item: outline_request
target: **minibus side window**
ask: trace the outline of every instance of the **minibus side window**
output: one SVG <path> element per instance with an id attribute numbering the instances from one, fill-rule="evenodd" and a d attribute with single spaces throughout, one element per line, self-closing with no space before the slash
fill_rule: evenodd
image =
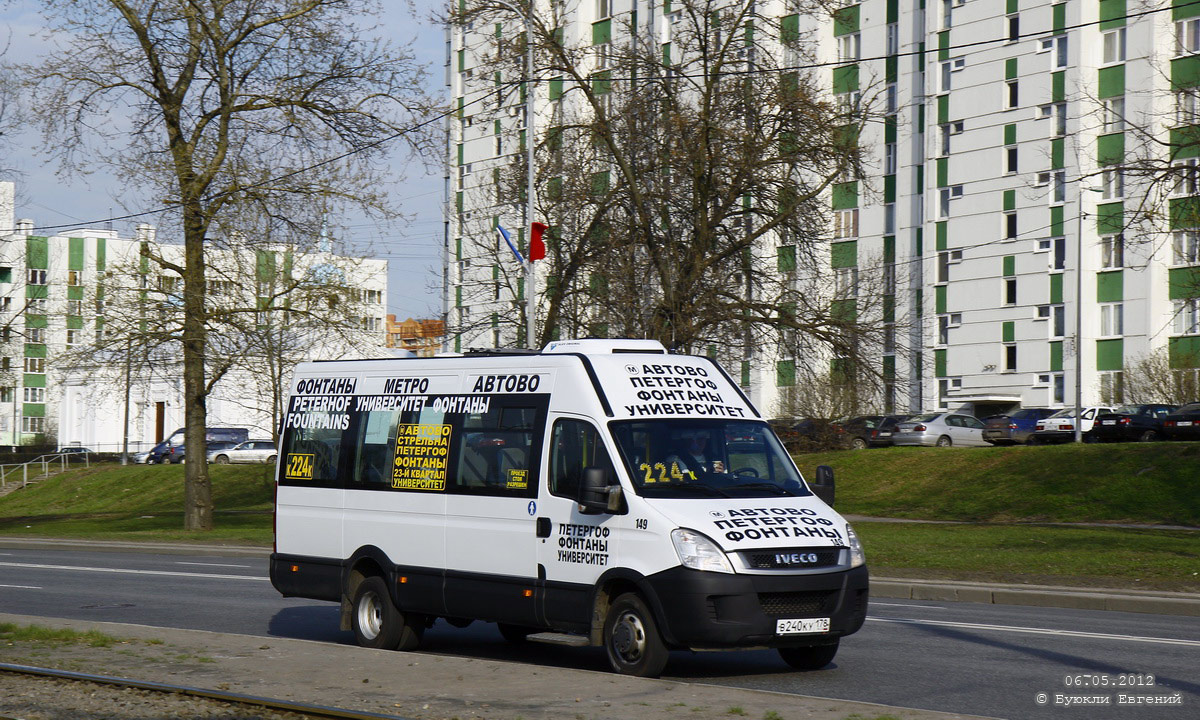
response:
<path id="1" fill-rule="evenodd" d="M 335 428 L 307 427 L 295 427 L 288 430 L 284 439 L 284 460 L 281 484 L 326 487 L 339 487 L 338 471 L 342 441 L 342 430 Z"/>
<path id="2" fill-rule="evenodd" d="M 534 451 L 534 437 L 539 409 L 534 407 L 507 406 L 494 400 L 487 412 L 463 415 L 462 430 L 456 441 L 459 448 L 455 492 L 466 494 L 525 497 L 531 495 L 532 462 Z"/>
<path id="3" fill-rule="evenodd" d="M 609 477 L 615 479 L 615 471 L 599 432 L 591 423 L 575 420 L 561 419 L 556 421 L 552 433 L 550 471 L 548 481 L 551 494 L 576 500 L 584 468 L 599 467 L 604 469 Z"/>
<path id="4" fill-rule="evenodd" d="M 395 434 L 399 412 L 387 410 L 362 413 L 359 419 L 359 435 L 353 480 L 360 487 L 381 489 L 391 487 L 391 471 L 395 442 Z"/>

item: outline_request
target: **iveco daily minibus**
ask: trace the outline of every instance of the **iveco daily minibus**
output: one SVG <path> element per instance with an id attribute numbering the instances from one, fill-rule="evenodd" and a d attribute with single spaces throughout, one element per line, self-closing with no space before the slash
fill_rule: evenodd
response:
<path id="1" fill-rule="evenodd" d="M 506 639 L 603 646 L 616 672 L 645 676 L 660 675 L 672 649 L 774 648 L 795 669 L 818 669 L 833 660 L 840 638 L 860 629 L 867 609 L 868 577 L 861 545 L 847 522 L 814 494 L 769 426 L 717 363 L 705 357 L 668 354 L 660 343 L 643 340 L 582 340 L 550 343 L 542 352 L 491 351 L 444 357 L 307 363 L 297 368 L 287 403 L 278 465 L 272 583 L 283 595 L 341 602 L 342 629 L 353 629 L 360 645 L 411 650 L 439 617 L 459 626 L 474 620 L 495 622 Z"/>

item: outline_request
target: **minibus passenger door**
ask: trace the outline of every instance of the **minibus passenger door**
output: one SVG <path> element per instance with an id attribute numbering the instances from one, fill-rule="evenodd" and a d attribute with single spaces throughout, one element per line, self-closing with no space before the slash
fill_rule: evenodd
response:
<path id="1" fill-rule="evenodd" d="M 614 485 L 618 481 L 604 437 L 593 422 L 583 417 L 561 415 L 552 419 L 547 452 L 547 466 L 540 487 L 535 531 L 538 539 L 537 560 L 543 584 L 540 622 L 551 625 L 574 624 L 586 626 L 590 619 L 589 603 L 596 580 L 612 565 L 617 554 L 616 537 L 617 520 L 614 514 L 607 512 L 583 512 L 578 501 L 585 474 L 602 474 Z"/>

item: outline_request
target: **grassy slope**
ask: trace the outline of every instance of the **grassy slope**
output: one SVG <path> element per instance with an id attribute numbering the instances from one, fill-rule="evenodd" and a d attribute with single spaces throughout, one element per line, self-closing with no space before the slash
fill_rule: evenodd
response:
<path id="1" fill-rule="evenodd" d="M 132 465 L 98 464 L 86 469 L 71 470 L 0 498 L 0 534 L 81 537 L 104 539 L 196 540 L 195 534 L 183 531 L 183 465 Z M 271 540 L 272 468 L 264 465 L 232 466 L 209 466 L 216 511 L 216 530 L 202 539 L 209 541 L 269 544 Z"/>
<path id="2" fill-rule="evenodd" d="M 842 513 L 917 519 L 1066 522 L 1119 522 L 1200 526 L 1200 442 L 1064 445 L 1039 447 L 955 448 L 944 449 L 904 447 L 798 455 L 796 461 L 807 477 L 812 477 L 817 464 L 833 466 L 837 481 L 837 507 Z"/>

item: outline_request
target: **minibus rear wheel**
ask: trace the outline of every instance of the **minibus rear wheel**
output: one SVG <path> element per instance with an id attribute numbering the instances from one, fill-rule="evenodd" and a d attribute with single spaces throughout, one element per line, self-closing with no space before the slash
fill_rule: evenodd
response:
<path id="1" fill-rule="evenodd" d="M 833 644 L 804 647 L 778 648 L 781 657 L 788 665 L 797 670 L 803 670 L 807 671 L 820 669 L 832 662 L 840 645 L 835 641 Z"/>
<path id="2" fill-rule="evenodd" d="M 618 596 L 610 608 L 604 626 L 604 645 L 612 668 L 618 673 L 642 677 L 658 677 L 665 667 L 669 657 L 669 653 L 658 631 L 653 615 L 641 598 L 632 592 Z"/>
<path id="3" fill-rule="evenodd" d="M 392 602 L 384 580 L 376 575 L 364 579 L 357 589 L 353 605 L 352 622 L 357 641 L 360 646 L 370 648 L 411 650 L 419 646 L 420 633 L 406 621 L 406 617 Z"/>

